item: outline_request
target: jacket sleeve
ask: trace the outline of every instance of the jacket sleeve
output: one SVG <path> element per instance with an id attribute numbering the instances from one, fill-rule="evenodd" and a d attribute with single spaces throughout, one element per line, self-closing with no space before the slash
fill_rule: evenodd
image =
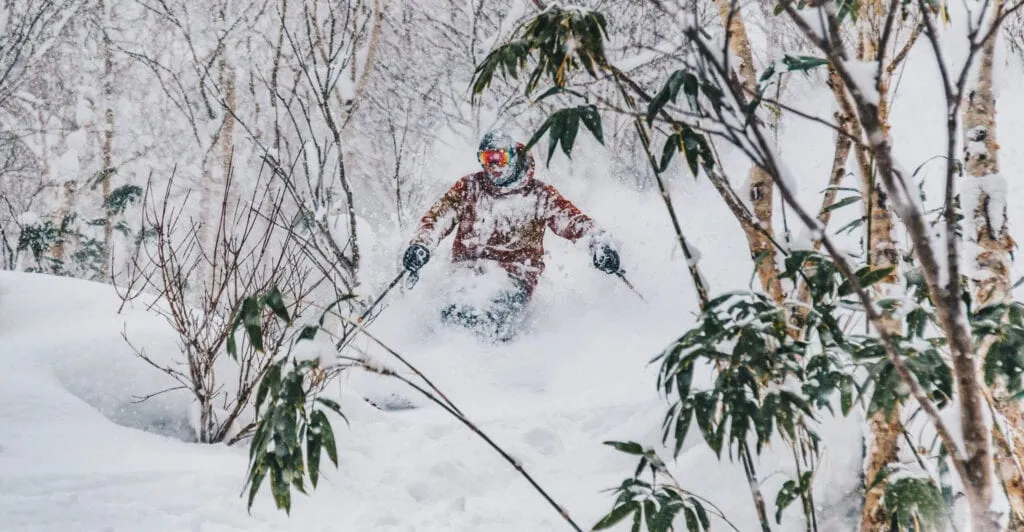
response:
<path id="1" fill-rule="evenodd" d="M 419 226 L 410 244 L 420 244 L 432 251 L 438 246 L 441 241 L 453 231 L 457 224 L 459 211 L 466 197 L 467 187 L 467 179 L 463 178 L 458 181 L 439 199 L 430 207 L 421 219 Z"/>
<path id="2" fill-rule="evenodd" d="M 546 219 L 548 227 L 557 235 L 574 242 L 585 237 L 592 239 L 604 233 L 598 228 L 593 220 L 567 199 L 562 196 L 554 187 L 546 184 Z"/>

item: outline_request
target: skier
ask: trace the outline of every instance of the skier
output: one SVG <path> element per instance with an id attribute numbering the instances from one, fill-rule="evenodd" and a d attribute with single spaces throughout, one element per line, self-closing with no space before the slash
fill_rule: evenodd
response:
<path id="1" fill-rule="evenodd" d="M 501 283 L 483 283 L 483 292 L 476 287 L 463 286 L 462 292 L 475 292 L 445 306 L 441 312 L 442 322 L 466 326 L 486 338 L 507 342 L 513 337 L 525 317 L 525 310 L 545 266 L 543 240 L 546 227 L 567 240 L 588 242 L 595 268 L 610 274 L 620 273 L 619 254 L 604 231 L 553 187 L 534 178 L 534 160 L 522 144 L 500 130 L 486 133 L 479 145 L 478 158 L 484 170 L 460 178 L 426 213 L 403 256 L 403 266 L 414 275 L 430 260 L 432 252 L 449 233 L 456 231 L 452 249 L 452 262 L 472 278 L 498 273 Z"/>

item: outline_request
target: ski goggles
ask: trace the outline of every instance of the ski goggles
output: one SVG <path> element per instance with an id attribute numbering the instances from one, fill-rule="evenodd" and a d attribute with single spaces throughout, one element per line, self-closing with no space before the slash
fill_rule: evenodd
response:
<path id="1" fill-rule="evenodd" d="M 481 164 L 486 167 L 492 165 L 505 166 L 509 164 L 511 156 L 511 150 L 505 148 L 500 149 L 495 149 L 485 150 L 478 153 L 478 157 Z"/>

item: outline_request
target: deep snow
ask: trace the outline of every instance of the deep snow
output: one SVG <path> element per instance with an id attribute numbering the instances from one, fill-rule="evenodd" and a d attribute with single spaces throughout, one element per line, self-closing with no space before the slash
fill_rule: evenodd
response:
<path id="1" fill-rule="evenodd" d="M 120 302 L 109 286 L 45 276 L 0 271 L 0 529 L 14 531 L 441 530 L 563 530 L 565 525 L 525 481 L 473 434 L 430 404 L 412 411 L 381 413 L 360 398 L 385 394 L 397 388 L 364 375 L 343 376 L 333 393 L 340 395 L 352 428 L 338 421 L 340 468 L 325 467 L 320 487 L 310 497 L 296 496 L 291 517 L 275 509 L 265 488 L 248 516 L 240 494 L 246 467 L 246 448 L 187 444 L 189 400 L 177 391 L 138 404 L 134 399 L 172 386 L 170 380 L 135 357 L 121 336 L 122 332 L 153 356 L 169 360 L 177 353 L 176 340 L 162 321 L 138 308 L 117 312 Z M 398 294 L 370 330 L 422 368 L 466 414 L 520 460 L 581 525 L 589 527 L 611 507 L 610 489 L 631 473 L 635 462 L 600 443 L 611 438 L 657 444 L 664 402 L 656 396 L 648 360 L 692 324 L 695 302 L 684 259 L 678 254 L 665 210 L 656 194 L 636 192 L 607 175 L 608 152 L 581 133 L 572 165 L 558 154 L 551 170 L 539 168 L 538 177 L 556 186 L 618 238 L 626 272 L 648 301 L 642 302 L 616 279 L 592 270 L 586 251 L 548 235 L 548 267 L 535 294 L 529 334 L 507 346 L 485 346 L 465 333 L 432 327 L 431 318 L 444 276 L 445 251 L 437 254 L 414 289 Z M 696 181 L 679 169 L 671 187 L 687 235 L 702 252 L 701 265 L 714 292 L 746 285 L 752 266 L 738 226 L 706 181 Z M 897 89 L 903 95 L 892 108 L 894 142 L 903 167 L 913 169 L 944 149 L 943 105 L 937 92 L 924 90 L 935 76 L 927 48 L 919 44 Z M 716 459 L 695 436 L 672 469 L 684 486 L 715 502 L 743 532 L 757 528 L 740 466 Z M 846 420 L 822 420 L 826 451 L 815 486 L 832 530 L 851 528 L 841 521 L 859 479 L 861 421 L 855 416 Z M 786 122 L 780 138 L 780 152 L 806 155 L 789 162 L 805 204 L 817 205 L 831 156 L 831 135 L 806 124 Z M 1005 176 L 1024 166 L 1024 152 L 1012 134 L 1024 127 L 1022 105 L 1004 96 L 999 102 L 1000 159 Z M 392 273 L 408 231 L 378 235 L 369 243 L 366 291 L 372 294 Z M 785 447 L 764 454 L 759 465 L 770 507 L 791 460 Z M 801 109 L 823 116 L 831 114 L 830 95 L 794 81 Z M 1008 178 L 1010 232 L 1019 233 L 1024 226 L 1024 181 Z M 1002 96 L 1021 93 L 1019 60 L 1011 59 L 1000 79 Z M 439 155 L 460 163 L 433 167 L 472 171 L 472 145 Z M 737 187 L 745 176 L 745 162 L 729 149 L 721 149 Z M 428 175 L 438 195 L 461 174 L 445 170 Z M 790 529 L 802 526 L 795 505 L 787 514 Z M 922 172 L 932 184 L 941 165 L 933 162 Z M 833 230 L 852 215 L 852 208 L 832 222 Z M 378 353 L 367 339 L 359 346 Z M 1024 272 L 1015 264 L 1014 280 Z"/>

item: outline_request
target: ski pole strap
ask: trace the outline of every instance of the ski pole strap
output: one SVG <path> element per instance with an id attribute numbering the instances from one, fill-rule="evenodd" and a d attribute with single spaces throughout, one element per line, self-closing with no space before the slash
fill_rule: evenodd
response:
<path id="1" fill-rule="evenodd" d="M 419 279 L 419 274 L 410 270 L 405 277 L 405 289 L 412 289 L 417 283 Z"/>

